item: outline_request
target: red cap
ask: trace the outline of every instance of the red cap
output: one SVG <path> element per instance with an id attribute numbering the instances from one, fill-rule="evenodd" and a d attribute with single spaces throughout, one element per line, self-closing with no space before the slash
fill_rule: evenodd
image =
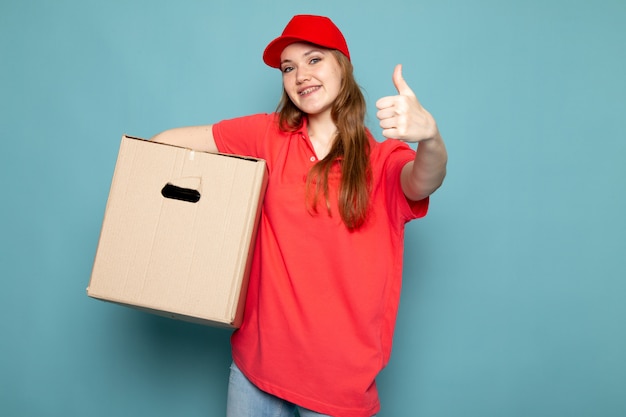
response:
<path id="1" fill-rule="evenodd" d="M 298 42 L 305 42 L 310 43 L 330 49 L 335 49 L 340 51 L 350 60 L 350 56 L 347 44 L 344 37 L 341 32 L 333 22 L 328 17 L 309 15 L 296 15 L 290 21 L 285 28 L 281 36 L 269 43 L 263 54 L 263 60 L 269 66 L 275 68 L 280 68 L 280 57 L 284 48 L 293 43 Z"/>

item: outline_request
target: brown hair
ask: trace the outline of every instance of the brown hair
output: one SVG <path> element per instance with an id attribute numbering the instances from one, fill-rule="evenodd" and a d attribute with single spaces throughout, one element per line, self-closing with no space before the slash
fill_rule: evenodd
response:
<path id="1" fill-rule="evenodd" d="M 345 225 L 351 230 L 357 229 L 364 224 L 368 214 L 371 176 L 371 171 L 369 159 L 370 145 L 365 123 L 366 105 L 362 92 L 353 75 L 353 67 L 348 58 L 339 51 L 331 50 L 342 70 L 342 85 L 338 96 L 333 104 L 331 111 L 332 118 L 337 128 L 337 134 L 331 149 L 326 157 L 315 164 L 308 173 L 306 186 L 307 206 L 316 214 L 320 196 L 324 196 L 328 213 L 330 214 L 328 178 L 332 167 L 337 160 L 341 165 L 341 180 L 339 188 L 338 205 L 340 215 Z M 304 113 L 295 106 L 284 90 L 277 110 L 279 114 L 279 124 L 282 131 L 294 131 L 302 126 Z"/>

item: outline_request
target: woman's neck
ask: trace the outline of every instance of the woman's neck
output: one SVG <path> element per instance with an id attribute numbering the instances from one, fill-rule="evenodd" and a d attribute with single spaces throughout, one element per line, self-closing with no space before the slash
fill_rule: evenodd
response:
<path id="1" fill-rule="evenodd" d="M 329 114 L 325 116 L 320 115 L 316 116 L 309 116 L 308 121 L 308 134 L 317 156 L 319 160 L 324 159 L 331 149 L 337 134 L 337 128 Z"/>

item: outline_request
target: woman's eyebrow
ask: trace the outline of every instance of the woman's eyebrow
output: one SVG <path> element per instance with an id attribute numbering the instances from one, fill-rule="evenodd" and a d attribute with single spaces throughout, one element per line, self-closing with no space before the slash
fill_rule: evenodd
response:
<path id="1" fill-rule="evenodd" d="M 303 55 L 306 56 L 310 55 L 314 53 L 319 53 L 324 54 L 324 51 L 320 49 L 314 48 L 316 49 L 312 49 L 304 53 Z"/>
<path id="2" fill-rule="evenodd" d="M 309 55 L 317 53 L 324 54 L 324 51 L 320 49 L 315 48 L 305 52 L 302 56 L 304 57 L 308 57 Z M 292 60 L 287 58 L 281 61 L 281 65 L 285 63 L 289 63 L 294 61 Z"/>

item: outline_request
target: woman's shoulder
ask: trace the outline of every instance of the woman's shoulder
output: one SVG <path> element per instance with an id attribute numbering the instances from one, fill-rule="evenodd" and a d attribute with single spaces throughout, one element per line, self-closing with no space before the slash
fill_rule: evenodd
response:
<path id="1" fill-rule="evenodd" d="M 240 124 L 276 124 L 278 119 L 276 118 L 278 117 L 276 113 L 256 113 L 254 114 L 240 116 L 232 118 L 225 119 L 217 123 Z"/>

